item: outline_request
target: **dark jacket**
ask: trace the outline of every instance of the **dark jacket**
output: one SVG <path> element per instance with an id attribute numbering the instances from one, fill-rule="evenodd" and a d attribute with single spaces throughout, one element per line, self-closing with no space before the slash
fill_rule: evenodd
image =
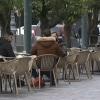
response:
<path id="1" fill-rule="evenodd" d="M 13 51 L 11 43 L 5 39 L 0 37 L 0 55 L 7 57 L 15 57 L 15 55 Z"/>
<path id="2" fill-rule="evenodd" d="M 37 40 L 37 41 L 33 47 L 30 52 L 31 55 L 37 55 L 37 56 L 45 54 L 53 54 L 58 56 L 62 56 L 63 54 L 63 52 L 60 47 L 56 41 L 54 37 L 39 37 Z M 40 62 L 42 61 L 38 60 L 37 62 L 40 66 Z"/>

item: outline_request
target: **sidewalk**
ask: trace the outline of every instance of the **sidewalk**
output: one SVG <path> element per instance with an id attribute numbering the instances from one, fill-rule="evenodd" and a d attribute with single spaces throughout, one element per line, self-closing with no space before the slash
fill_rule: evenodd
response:
<path id="1" fill-rule="evenodd" d="M 79 78 L 81 79 L 80 82 L 77 80 L 74 81 L 73 79 L 71 83 L 69 86 L 68 82 L 65 82 L 62 80 L 59 81 L 58 88 L 54 87 L 56 86 L 50 87 L 49 88 L 49 84 L 44 88 L 38 89 L 37 87 L 36 91 L 37 89 L 37 93 L 36 94 L 33 90 L 33 92 L 31 95 L 28 91 L 26 87 L 20 88 L 18 88 L 19 92 L 19 95 L 18 96 L 14 94 L 8 93 L 3 93 L 1 94 L 0 92 L 0 100 L 99 100 L 100 98 L 100 75 L 95 75 L 91 76 L 94 78 L 91 80 L 89 80 L 86 75 L 83 75 Z"/>

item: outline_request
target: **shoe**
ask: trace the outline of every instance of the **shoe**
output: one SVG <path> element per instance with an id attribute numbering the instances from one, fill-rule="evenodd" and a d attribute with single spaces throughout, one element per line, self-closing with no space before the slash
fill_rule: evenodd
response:
<path id="1" fill-rule="evenodd" d="M 30 85 L 33 86 L 33 83 L 35 87 L 39 86 L 39 78 L 34 79 L 36 80 Z M 45 84 L 42 80 L 41 78 L 40 81 L 41 87 L 45 86 Z"/>

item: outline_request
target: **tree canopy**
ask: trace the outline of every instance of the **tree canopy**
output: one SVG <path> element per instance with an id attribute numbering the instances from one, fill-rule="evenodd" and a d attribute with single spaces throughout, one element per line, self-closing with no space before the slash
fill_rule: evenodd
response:
<path id="1" fill-rule="evenodd" d="M 22 11 L 23 7 L 23 0 L 0 0 L 0 25 L 3 33 L 4 32 L 10 31 L 10 26 L 11 16 L 11 12 L 13 12 L 14 10 L 14 13 L 16 9 L 19 8 L 21 9 L 17 9 L 21 11 Z"/>

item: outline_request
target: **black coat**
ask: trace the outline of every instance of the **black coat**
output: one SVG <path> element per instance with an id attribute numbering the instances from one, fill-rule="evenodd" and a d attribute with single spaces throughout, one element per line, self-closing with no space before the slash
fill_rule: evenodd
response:
<path id="1" fill-rule="evenodd" d="M 5 39 L 0 37 L 0 55 L 7 57 L 15 57 L 15 55 L 13 51 L 11 43 Z"/>

